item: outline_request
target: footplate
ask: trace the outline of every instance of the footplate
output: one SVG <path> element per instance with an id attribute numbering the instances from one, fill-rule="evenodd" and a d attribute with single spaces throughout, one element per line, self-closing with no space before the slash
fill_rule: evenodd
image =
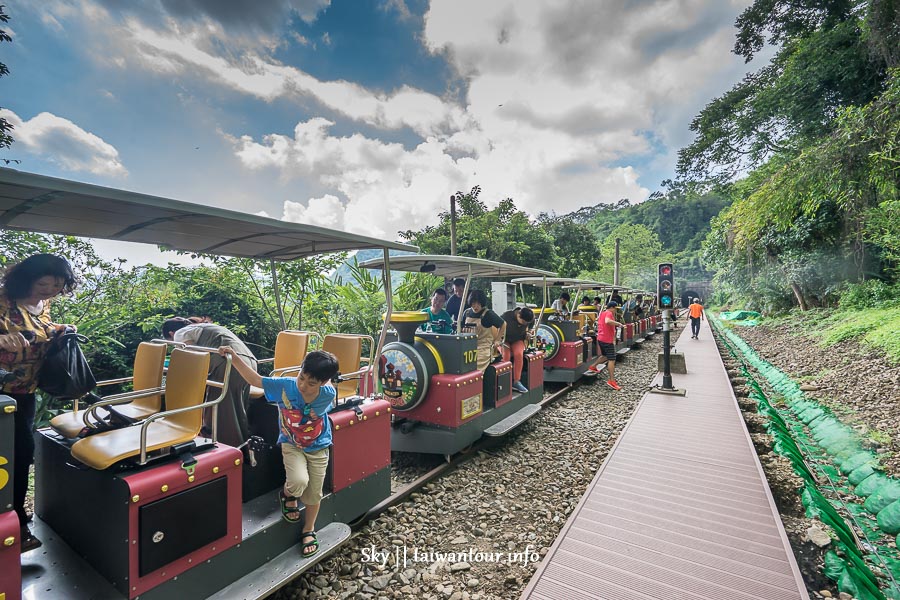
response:
<path id="1" fill-rule="evenodd" d="M 521 409 L 491 426 L 484 431 L 484 435 L 491 437 L 499 437 L 505 435 L 540 411 L 542 407 L 540 404 L 528 404 Z"/>
<path id="2" fill-rule="evenodd" d="M 302 544 L 299 543 L 299 528 L 298 532 L 298 543 L 281 554 L 209 597 L 208 600 L 228 600 L 236 598 L 257 599 L 266 597 L 289 583 L 298 576 L 333 553 L 346 541 L 350 538 L 351 530 L 347 524 L 334 522 L 317 531 L 319 551 L 306 559 L 301 556 Z"/>

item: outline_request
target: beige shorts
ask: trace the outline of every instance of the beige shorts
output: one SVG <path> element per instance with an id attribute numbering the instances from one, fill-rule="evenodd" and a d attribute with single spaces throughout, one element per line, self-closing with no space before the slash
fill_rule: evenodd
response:
<path id="1" fill-rule="evenodd" d="M 325 448 L 308 453 L 290 443 L 282 443 L 282 449 L 283 459 L 286 475 L 285 489 L 289 495 L 299 498 L 304 505 L 310 506 L 319 504 L 323 496 L 323 486 L 329 458 L 329 449 Z"/>

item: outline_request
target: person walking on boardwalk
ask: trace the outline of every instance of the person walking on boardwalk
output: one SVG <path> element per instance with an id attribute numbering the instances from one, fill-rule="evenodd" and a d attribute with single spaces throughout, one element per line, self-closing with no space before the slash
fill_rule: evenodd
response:
<path id="1" fill-rule="evenodd" d="M 598 316 L 597 325 L 597 342 L 602 355 L 598 363 L 590 367 L 589 371 L 599 372 L 599 367 L 606 363 L 609 375 L 607 385 L 616 391 L 621 389 L 615 379 L 615 366 L 617 354 L 615 346 L 616 336 L 616 327 L 624 327 L 623 323 L 615 320 L 615 309 L 618 304 L 614 301 L 609 301 L 604 311 Z"/>
<path id="2" fill-rule="evenodd" d="M 704 310 L 699 298 L 695 298 L 690 306 L 689 313 L 691 323 L 692 335 L 692 339 L 699 339 L 700 326 L 701 321 L 704 317 Z"/>

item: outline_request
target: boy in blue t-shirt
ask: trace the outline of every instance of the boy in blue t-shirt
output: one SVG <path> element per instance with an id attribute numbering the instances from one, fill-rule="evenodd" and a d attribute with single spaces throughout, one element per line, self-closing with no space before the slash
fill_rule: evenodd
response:
<path id="1" fill-rule="evenodd" d="M 311 351 L 304 359 L 298 377 L 262 377 L 241 360 L 233 360 L 232 365 L 250 385 L 263 388 L 267 402 L 278 405 L 280 433 L 277 443 L 281 444 L 286 476 L 285 486 L 279 492 L 283 517 L 290 522 L 297 522 L 301 519 L 298 501 L 306 508 L 301 540 L 303 557 L 310 557 L 318 551 L 315 523 L 323 493 L 323 485 L 329 458 L 329 447 L 332 441 L 330 422 L 326 415 L 332 408 L 337 392 L 330 383 L 339 371 L 338 359 L 331 352 Z M 233 354 L 233 348 L 223 346 L 218 349 L 221 355 Z"/>

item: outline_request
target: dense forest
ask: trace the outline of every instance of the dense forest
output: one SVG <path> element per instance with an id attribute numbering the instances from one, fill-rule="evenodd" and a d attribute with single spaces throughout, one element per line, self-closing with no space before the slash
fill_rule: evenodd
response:
<path id="1" fill-rule="evenodd" d="M 696 140 L 679 152 L 678 175 L 682 184 L 699 192 L 715 192 L 732 201 L 714 220 L 701 252 L 705 266 L 714 271 L 720 300 L 772 311 L 834 304 L 843 299 L 863 304 L 896 299 L 900 252 L 900 4 L 891 0 L 852 2 L 846 0 L 814 1 L 757 0 L 738 17 L 734 52 L 749 61 L 768 44 L 776 50 L 770 62 L 709 103 L 690 124 Z"/>

